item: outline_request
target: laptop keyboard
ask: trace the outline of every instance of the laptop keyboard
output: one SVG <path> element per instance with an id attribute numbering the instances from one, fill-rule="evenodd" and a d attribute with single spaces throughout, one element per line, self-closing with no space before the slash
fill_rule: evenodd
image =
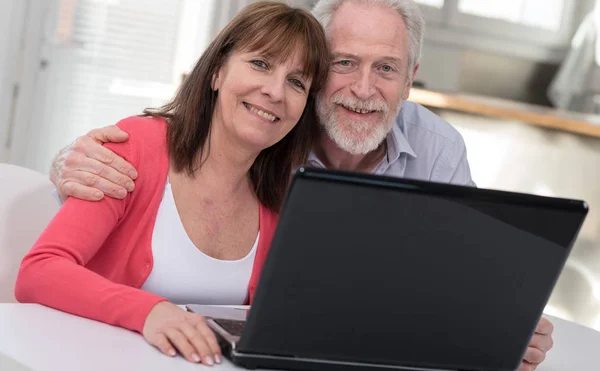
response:
<path id="1" fill-rule="evenodd" d="M 244 328 L 245 322 L 245 321 L 238 320 L 222 319 L 213 318 L 213 320 L 230 334 L 234 336 L 241 336 Z"/>

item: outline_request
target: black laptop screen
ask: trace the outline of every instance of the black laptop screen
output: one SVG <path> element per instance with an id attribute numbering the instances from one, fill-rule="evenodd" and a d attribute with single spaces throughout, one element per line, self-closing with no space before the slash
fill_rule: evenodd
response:
<path id="1" fill-rule="evenodd" d="M 329 181 L 321 179 L 296 179 L 285 205 L 253 305 L 261 308 L 251 312 L 240 347 L 250 352 L 355 362 L 365 361 L 395 365 L 465 369 L 498 370 L 515 368 L 556 281 L 585 215 L 581 208 L 514 195 L 500 195 L 487 192 L 469 192 L 462 189 L 428 190 L 366 185 L 349 181 Z"/>

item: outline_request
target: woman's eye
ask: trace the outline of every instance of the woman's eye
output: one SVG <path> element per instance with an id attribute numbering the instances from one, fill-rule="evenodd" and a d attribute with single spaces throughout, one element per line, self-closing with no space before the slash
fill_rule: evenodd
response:
<path id="1" fill-rule="evenodd" d="M 251 63 L 260 68 L 265 69 L 268 67 L 266 63 L 264 61 L 260 60 L 252 60 Z"/>
<path id="2" fill-rule="evenodd" d="M 297 87 L 303 90 L 305 90 L 305 86 L 304 85 L 300 80 L 296 79 L 291 79 L 290 82 Z"/>

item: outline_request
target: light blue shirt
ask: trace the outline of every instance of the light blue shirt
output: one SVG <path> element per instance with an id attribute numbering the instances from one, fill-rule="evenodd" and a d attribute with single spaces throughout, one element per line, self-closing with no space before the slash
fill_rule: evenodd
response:
<path id="1" fill-rule="evenodd" d="M 414 102 L 404 101 L 401 111 L 397 117 L 391 131 L 386 138 L 387 144 L 387 154 L 383 159 L 373 170 L 374 174 L 461 185 L 476 186 L 471 177 L 470 169 L 467 159 L 467 153 L 464 141 L 460 133 L 447 122 L 424 107 Z M 311 166 L 325 168 L 324 164 L 318 159 L 314 153 L 310 153 L 308 162 Z"/>

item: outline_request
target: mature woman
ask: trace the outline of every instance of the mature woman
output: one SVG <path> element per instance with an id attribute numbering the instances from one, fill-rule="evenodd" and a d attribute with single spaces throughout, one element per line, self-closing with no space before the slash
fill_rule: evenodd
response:
<path id="1" fill-rule="evenodd" d="M 220 361 L 221 353 L 215 337 L 200 316 L 184 311 L 174 304 L 193 303 L 241 304 L 250 302 L 275 228 L 277 213 L 294 167 L 305 161 L 317 123 L 312 116 L 314 95 L 326 78 L 329 62 L 326 38 L 320 25 L 308 12 L 277 2 L 261 2 L 248 6 L 232 20 L 208 47 L 172 101 L 160 109 L 146 110 L 143 115 L 124 119 L 117 125 L 130 136 L 125 143 L 106 145 L 140 170 L 133 192 L 123 199 L 106 197 L 96 203 L 69 197 L 22 263 L 15 289 L 16 298 L 22 302 L 36 302 L 71 313 L 140 332 L 148 342 L 173 357 L 177 350 L 190 361 L 210 365 Z"/>

